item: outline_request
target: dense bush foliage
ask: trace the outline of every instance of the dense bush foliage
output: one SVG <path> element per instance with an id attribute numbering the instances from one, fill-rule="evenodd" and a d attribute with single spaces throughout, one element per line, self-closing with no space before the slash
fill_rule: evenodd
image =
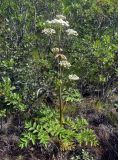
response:
<path id="1" fill-rule="evenodd" d="M 50 0 L 24 0 L 13 1 L 7 0 L 1 0 L 0 3 L 0 107 L 1 129 L 3 120 L 7 119 L 10 115 L 18 117 L 22 122 L 19 127 L 20 147 L 23 148 L 27 148 L 31 146 L 40 145 L 47 148 L 54 143 L 58 146 L 61 151 L 72 150 L 78 146 L 82 147 L 87 146 L 97 146 L 99 143 L 94 131 L 89 125 L 89 122 L 80 114 L 72 117 L 63 110 L 68 110 L 73 106 L 77 106 L 83 100 L 83 96 L 91 95 L 100 98 L 105 101 L 110 94 L 117 92 L 118 70 L 118 0 L 56 0 L 58 1 Z M 118 109 L 117 100 L 114 104 L 115 109 Z M 83 155 L 89 156 L 83 149 Z"/>

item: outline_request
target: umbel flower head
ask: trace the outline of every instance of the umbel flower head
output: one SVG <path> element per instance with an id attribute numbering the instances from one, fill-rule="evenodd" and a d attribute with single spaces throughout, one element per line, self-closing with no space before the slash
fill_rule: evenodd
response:
<path id="1" fill-rule="evenodd" d="M 79 77 L 75 74 L 71 74 L 73 75 L 69 75 L 69 79 L 72 80 L 79 80 Z"/>
<path id="2" fill-rule="evenodd" d="M 53 24 L 58 25 L 65 27 L 69 27 L 69 22 L 67 21 L 62 20 L 64 19 L 54 19 L 50 21 L 49 20 L 45 21 L 49 24 Z"/>
<path id="3" fill-rule="evenodd" d="M 57 54 L 63 51 L 63 49 L 61 48 L 52 48 L 52 52 L 56 54 Z"/>
<path id="4" fill-rule="evenodd" d="M 72 29 L 67 29 L 66 32 L 68 36 L 78 36 L 78 35 L 77 31 L 76 31 Z"/>
<path id="5" fill-rule="evenodd" d="M 61 62 L 60 60 L 60 64 L 59 62 L 60 66 L 61 66 L 65 68 L 69 68 L 68 69 L 72 66 L 71 65 L 67 60 L 62 60 Z"/>
<path id="6" fill-rule="evenodd" d="M 43 30 L 42 29 L 42 33 L 46 34 L 47 35 L 51 35 L 56 33 L 57 32 L 53 29 L 51 28 L 47 28 Z"/>

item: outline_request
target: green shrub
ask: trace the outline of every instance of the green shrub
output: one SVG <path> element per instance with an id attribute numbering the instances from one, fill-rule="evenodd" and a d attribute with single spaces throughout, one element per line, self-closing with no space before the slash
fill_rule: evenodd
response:
<path id="1" fill-rule="evenodd" d="M 24 111 L 26 109 L 26 105 L 22 102 L 22 98 L 18 93 L 14 93 L 13 91 L 15 88 L 15 87 L 11 85 L 11 80 L 9 78 L 5 77 L 3 78 L 3 82 L 0 83 L 0 89 L 2 93 L 2 94 L 4 97 L 4 103 L 8 104 L 6 105 L 11 107 L 13 107 L 9 109 L 11 110 L 15 110 Z"/>

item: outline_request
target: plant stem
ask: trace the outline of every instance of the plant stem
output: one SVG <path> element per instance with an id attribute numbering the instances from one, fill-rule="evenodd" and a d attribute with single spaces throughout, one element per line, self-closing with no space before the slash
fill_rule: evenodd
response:
<path id="1" fill-rule="evenodd" d="M 59 66 L 60 79 L 59 92 L 59 103 L 60 117 L 60 125 L 62 125 L 62 116 L 63 118 L 62 107 L 63 107 L 62 104 L 62 90 L 61 77 L 62 72 L 61 71 L 61 66 Z"/>
<path id="2" fill-rule="evenodd" d="M 60 68 L 58 68 L 59 76 L 60 83 L 59 86 L 59 107 L 60 117 L 60 121 L 59 119 L 61 127 L 62 125 L 63 111 L 62 98 L 62 72 L 60 64 L 58 67 Z M 59 51 L 60 53 L 61 41 L 61 27 L 60 25 L 59 32 L 59 38 L 58 36 L 59 44 Z M 59 63 L 58 64 L 60 63 L 61 59 L 59 59 Z"/>
<path id="3" fill-rule="evenodd" d="M 62 125 L 62 105 L 61 92 L 61 87 L 60 85 L 59 92 L 59 99 L 60 111 L 60 125 Z"/>

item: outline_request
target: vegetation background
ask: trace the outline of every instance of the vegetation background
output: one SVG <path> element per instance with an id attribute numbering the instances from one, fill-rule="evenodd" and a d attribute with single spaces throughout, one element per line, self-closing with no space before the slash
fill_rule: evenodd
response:
<path id="1" fill-rule="evenodd" d="M 40 159 L 49 159 L 53 160 L 70 159 L 78 160 L 78 159 L 113 160 L 118 159 L 118 72 L 118 0 L 29 0 L 0 0 L 0 116 L 1 120 L 0 141 L 0 151 L 1 159 L 26 159 L 31 160 Z M 64 36 L 61 40 L 61 46 L 65 55 L 72 66 L 65 74 L 63 78 L 65 82 L 62 96 L 63 110 L 64 125 L 60 127 L 58 120 L 59 119 L 58 110 L 59 105 L 58 96 L 58 89 L 60 82 L 55 79 L 58 69 L 57 62 L 52 52 L 52 48 L 57 47 L 57 37 L 51 38 L 45 36 L 42 32 L 47 26 L 46 21 L 54 19 L 58 14 L 65 15 L 70 24 L 70 27 L 77 31 L 78 35 L 75 39 Z M 67 74 L 75 74 L 79 76 L 79 80 L 72 84 L 67 79 Z M 83 136 L 76 138 L 81 133 L 83 133 L 86 132 Z M 92 145 L 98 141 L 98 145 Z M 35 130 L 39 124 L 39 129 Z M 56 131 L 55 126 L 58 126 Z M 80 142 L 82 139 L 82 145 Z M 42 126 L 43 128 L 41 133 Z"/>

